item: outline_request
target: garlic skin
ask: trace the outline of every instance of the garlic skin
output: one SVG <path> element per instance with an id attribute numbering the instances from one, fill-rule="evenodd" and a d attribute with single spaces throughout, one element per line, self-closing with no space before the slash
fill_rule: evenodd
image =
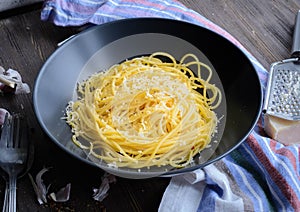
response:
<path id="1" fill-rule="evenodd" d="M 100 202 L 104 200 L 108 195 L 108 191 L 110 187 L 109 183 L 114 183 L 116 182 L 116 178 L 115 176 L 111 174 L 105 173 L 103 177 L 102 176 L 102 181 L 100 187 L 98 189 L 94 188 L 93 191 L 93 199 Z"/>
<path id="2" fill-rule="evenodd" d="M 65 187 L 61 188 L 58 192 L 52 192 L 48 197 L 49 186 L 50 188 L 51 184 L 47 186 L 44 183 L 42 177 L 45 173 L 49 171 L 49 168 L 44 168 L 36 174 L 35 182 L 33 178 L 30 174 L 28 174 L 32 183 L 34 190 L 37 196 L 37 199 L 40 205 L 48 203 L 48 201 L 47 197 L 52 199 L 53 201 L 58 202 L 65 202 L 69 200 L 71 189 L 71 185 L 69 182 Z"/>
<path id="3" fill-rule="evenodd" d="M 47 197 L 48 189 L 50 185 L 47 188 L 42 179 L 43 174 L 50 170 L 48 169 L 50 168 L 44 168 L 40 171 L 39 171 L 37 175 L 36 174 L 35 182 L 33 178 L 30 174 L 28 174 L 32 183 L 34 190 L 37 196 L 37 199 L 40 205 L 47 203 Z"/>
<path id="4" fill-rule="evenodd" d="M 49 195 L 52 200 L 56 202 L 65 202 L 69 200 L 71 188 L 71 184 L 69 182 L 65 187 L 61 188 L 58 192 L 55 193 L 53 192 Z"/>
<path id="5" fill-rule="evenodd" d="M 30 93 L 30 88 L 28 84 L 23 82 L 22 79 L 22 78 L 19 72 L 15 70 L 11 69 L 6 70 L 2 67 L 0 65 L 0 77 L 6 80 L 10 81 L 17 84 L 14 91 L 10 91 L 16 94 L 26 94 Z M 0 81 L 0 90 L 2 90 L 6 88 L 6 86 L 2 83 Z"/>

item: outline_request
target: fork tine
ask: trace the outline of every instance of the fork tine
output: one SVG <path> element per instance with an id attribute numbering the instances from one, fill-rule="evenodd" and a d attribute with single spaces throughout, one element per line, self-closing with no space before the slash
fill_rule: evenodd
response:
<path id="1" fill-rule="evenodd" d="M 22 115 L 19 120 L 20 121 L 19 126 L 20 130 L 19 131 L 20 135 L 19 136 L 19 147 L 22 148 L 29 148 L 29 145 L 30 141 L 28 135 L 29 137 L 28 132 L 28 128 L 27 121 L 25 115 Z"/>
<path id="2" fill-rule="evenodd" d="M 21 118 L 19 114 L 14 114 L 13 117 L 14 122 L 13 123 L 13 131 L 14 131 L 13 133 L 14 139 L 11 140 L 13 140 L 12 147 L 17 148 L 21 147 L 20 146 L 20 138 L 21 140 L 20 131 L 20 120 Z"/>
<path id="3" fill-rule="evenodd" d="M 10 114 L 6 113 L 3 126 L 2 125 L 2 130 L 0 140 L 0 148 L 7 147 L 7 143 L 10 139 L 10 137 L 11 133 L 10 135 L 11 126 L 10 122 L 9 115 Z"/>
<path id="4" fill-rule="evenodd" d="M 7 147 L 9 148 L 13 148 L 14 144 L 14 140 L 13 137 L 14 139 L 15 128 L 14 130 L 15 126 L 15 115 L 12 115 L 10 118 L 10 129 L 9 136 L 7 142 Z"/>

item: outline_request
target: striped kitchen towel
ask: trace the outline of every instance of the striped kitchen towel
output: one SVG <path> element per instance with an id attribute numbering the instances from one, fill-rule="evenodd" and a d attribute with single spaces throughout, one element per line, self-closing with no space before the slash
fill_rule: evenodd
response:
<path id="1" fill-rule="evenodd" d="M 196 171 L 173 177 L 162 198 L 159 211 L 265 211 L 300 211 L 300 156 L 299 145 L 286 146 L 269 138 L 264 136 L 261 118 L 252 134 L 238 148 L 229 155 L 211 165 Z M 233 37 L 227 32 L 196 12 L 186 7 L 182 4 L 174 0 L 79 0 L 75 1 L 67 0 L 45 0 L 41 15 L 42 20 L 51 22 L 60 26 L 79 26 L 87 24 L 100 24 L 120 19 L 139 17 L 159 17 L 190 22 L 215 31 L 229 40 L 241 49 L 249 57 L 256 69 L 262 84 L 264 88 L 268 77 L 267 72 L 253 56 Z"/>

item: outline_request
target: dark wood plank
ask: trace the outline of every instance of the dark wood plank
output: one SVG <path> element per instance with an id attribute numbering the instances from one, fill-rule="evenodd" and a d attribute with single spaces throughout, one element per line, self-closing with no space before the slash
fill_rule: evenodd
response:
<path id="1" fill-rule="evenodd" d="M 198 1 L 196 0 L 181 0 L 181 2 L 191 9 L 193 9 L 223 28 L 231 34 L 254 55 L 263 66 L 268 69 L 271 63 L 280 60 L 284 59 L 290 56 L 290 51 L 292 43 L 292 35 L 296 13 L 300 8 L 300 2 L 296 0 L 287 1 L 275 0 L 270 1 L 250 0 L 241 1 L 235 0 L 230 1 L 218 0 L 213 1 L 207 0 Z"/>

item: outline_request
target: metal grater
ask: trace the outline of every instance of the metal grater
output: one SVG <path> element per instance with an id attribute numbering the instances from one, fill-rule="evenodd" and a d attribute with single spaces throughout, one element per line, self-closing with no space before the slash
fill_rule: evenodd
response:
<path id="1" fill-rule="evenodd" d="M 298 11 L 295 26 L 293 42 L 292 53 L 291 58 L 274 63 L 271 66 L 265 99 L 264 107 L 263 111 L 268 114 L 288 120 L 300 120 L 300 11 Z"/>

